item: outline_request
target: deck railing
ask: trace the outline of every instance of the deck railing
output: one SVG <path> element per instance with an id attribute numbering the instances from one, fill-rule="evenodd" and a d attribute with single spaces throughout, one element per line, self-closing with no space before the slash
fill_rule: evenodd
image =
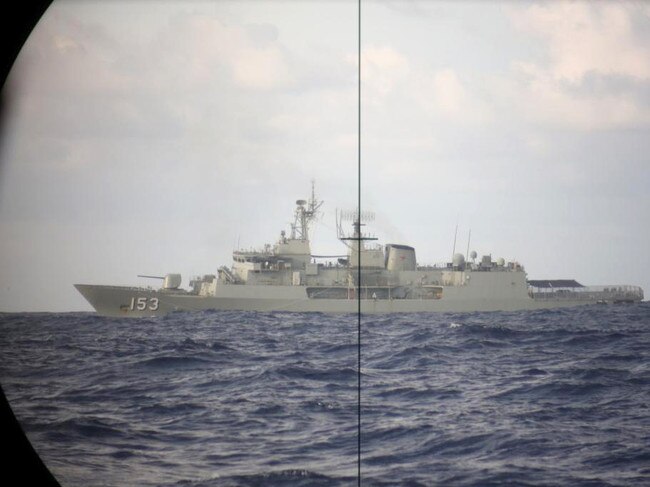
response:
<path id="1" fill-rule="evenodd" d="M 622 301 L 642 301 L 644 296 L 642 288 L 638 286 L 623 285 L 613 286 L 590 286 L 571 288 L 543 288 L 529 287 L 529 294 L 532 298 L 540 300 L 560 300 L 599 301 L 611 302 Z"/>

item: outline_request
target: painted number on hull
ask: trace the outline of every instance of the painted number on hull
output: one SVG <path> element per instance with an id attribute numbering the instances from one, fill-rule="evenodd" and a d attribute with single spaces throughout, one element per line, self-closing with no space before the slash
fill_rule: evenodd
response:
<path id="1" fill-rule="evenodd" d="M 136 310 L 143 311 L 147 309 L 154 311 L 158 309 L 159 305 L 159 301 L 158 298 L 154 297 L 149 298 L 145 297 L 137 297 L 139 298 L 132 297 L 130 303 L 130 310 Z"/>

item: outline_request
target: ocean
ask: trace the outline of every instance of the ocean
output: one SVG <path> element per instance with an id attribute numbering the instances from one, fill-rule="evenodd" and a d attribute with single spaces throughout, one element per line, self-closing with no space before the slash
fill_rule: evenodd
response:
<path id="1" fill-rule="evenodd" d="M 14 412 L 36 451 L 62 486 L 345 486 L 357 484 L 357 316 L 301 313 L 216 312 L 212 311 L 145 319 L 102 318 L 91 313 L 0 313 L 0 383 Z M 589 306 L 572 309 L 486 313 L 405 314 L 362 317 L 361 360 L 361 485 L 456 486 L 529 485 L 610 486 L 650 485 L 650 302 L 631 305 Z"/>

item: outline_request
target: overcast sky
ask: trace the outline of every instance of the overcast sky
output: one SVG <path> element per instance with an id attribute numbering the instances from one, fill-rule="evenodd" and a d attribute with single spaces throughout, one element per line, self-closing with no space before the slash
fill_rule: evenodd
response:
<path id="1" fill-rule="evenodd" d="M 257 247 L 274 241 L 291 220 L 295 199 L 308 197 L 312 178 L 325 205 L 311 245 L 314 254 L 339 253 L 345 248 L 335 239 L 334 209 L 355 209 L 357 198 L 357 5 L 350 1 L 143 2 L 54 1 L 22 49 L 4 89 L 6 104 L 0 150 L 0 311 L 90 310 L 72 284 L 151 284 L 135 275 L 181 272 L 187 285 L 189 275 L 211 273 L 229 261 L 234 246 Z M 472 251 L 522 262 L 531 278 L 574 278 L 585 284 L 636 284 L 650 290 L 650 6 L 641 2 L 470 2 L 362 1 L 362 207 L 377 214 L 370 230 L 384 242 L 415 245 L 419 263 L 443 262 L 451 257 L 455 226 L 459 225 L 458 249 L 465 252 L 470 228 Z"/>

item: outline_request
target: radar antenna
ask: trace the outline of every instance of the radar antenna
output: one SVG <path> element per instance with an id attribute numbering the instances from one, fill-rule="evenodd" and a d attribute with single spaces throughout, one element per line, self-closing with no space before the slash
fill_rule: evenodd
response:
<path id="1" fill-rule="evenodd" d="M 375 213 L 370 211 L 361 211 L 357 210 L 337 210 L 336 215 L 337 238 L 345 243 L 349 247 L 346 241 L 378 240 L 376 237 L 364 236 L 361 232 L 361 226 L 365 226 L 367 222 L 371 222 L 375 220 Z M 342 222 L 345 221 L 352 221 L 354 231 L 352 236 L 346 235 L 343 229 Z"/>

